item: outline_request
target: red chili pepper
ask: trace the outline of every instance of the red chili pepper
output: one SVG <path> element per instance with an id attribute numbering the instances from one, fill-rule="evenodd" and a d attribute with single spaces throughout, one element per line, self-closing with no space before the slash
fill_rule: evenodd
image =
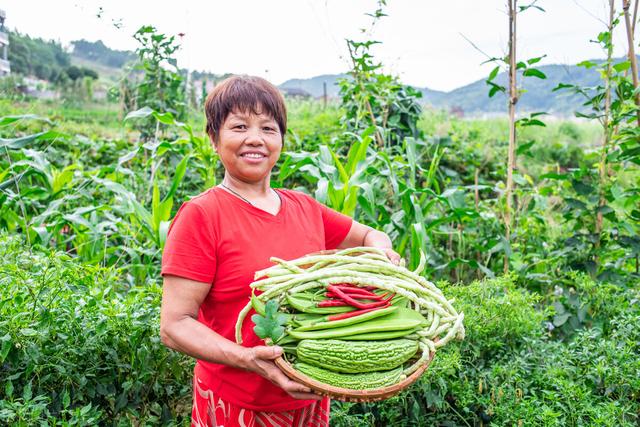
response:
<path id="1" fill-rule="evenodd" d="M 365 289 L 361 288 L 342 286 L 335 286 L 350 295 L 359 295 L 374 296 L 372 297 L 378 296 L 372 292 Z"/>
<path id="2" fill-rule="evenodd" d="M 349 304 L 344 301 L 340 299 L 327 299 L 329 300 L 324 300 L 317 303 L 316 306 L 319 307 L 334 307 L 345 306 L 349 306 Z"/>
<path id="3" fill-rule="evenodd" d="M 347 303 L 352 306 L 361 309 L 368 309 L 382 306 L 388 303 L 390 299 L 388 300 L 383 300 L 370 303 L 363 303 L 348 295 L 339 288 L 332 285 L 329 285 L 327 288 L 329 291 L 334 293 Z"/>
<path id="4" fill-rule="evenodd" d="M 365 313 L 381 309 L 389 306 L 389 304 L 388 304 L 381 306 L 367 309 L 363 309 L 345 313 L 331 315 L 327 317 L 327 321 L 332 321 L 344 319 L 358 316 Z"/>
<path id="5" fill-rule="evenodd" d="M 375 295 L 371 296 L 366 295 L 346 294 L 355 299 L 362 300 L 371 300 L 380 301 L 382 298 L 382 296 Z M 332 292 L 328 292 L 324 295 L 329 298 L 340 298 L 338 295 Z"/>
<path id="6" fill-rule="evenodd" d="M 336 283 L 338 284 L 334 284 L 334 286 L 337 286 L 360 290 L 373 291 L 377 290 L 378 288 L 374 286 L 359 286 L 354 284 L 348 283 Z"/>

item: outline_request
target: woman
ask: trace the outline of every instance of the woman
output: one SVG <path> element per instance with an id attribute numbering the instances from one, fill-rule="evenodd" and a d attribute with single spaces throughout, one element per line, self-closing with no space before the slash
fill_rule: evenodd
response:
<path id="1" fill-rule="evenodd" d="M 254 272 L 271 265 L 269 258 L 293 259 L 318 250 L 364 246 L 383 248 L 393 262 L 398 263 L 401 257 L 392 250 L 389 237 L 324 206 L 301 192 L 270 188 L 270 174 L 281 153 L 286 129 L 286 110 L 283 97 L 275 86 L 258 77 L 234 76 L 217 85 L 206 101 L 207 132 L 225 169 L 223 183 L 183 204 L 174 219 L 169 232 L 162 260 L 163 290 L 160 333 L 164 345 L 195 358 L 192 426 L 272 425 L 329 425 L 329 400 L 312 393 L 310 389 L 287 378 L 272 361 L 283 353 L 278 346 L 266 347 L 253 332 L 251 322 L 245 322 L 243 330 L 244 347 L 235 343 L 234 328 L 238 313 L 248 301 Z"/>

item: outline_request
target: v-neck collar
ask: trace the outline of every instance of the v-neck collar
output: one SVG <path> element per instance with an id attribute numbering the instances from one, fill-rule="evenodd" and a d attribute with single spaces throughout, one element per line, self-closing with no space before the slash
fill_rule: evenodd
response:
<path id="1" fill-rule="evenodd" d="M 213 189 L 218 193 L 223 193 L 228 199 L 233 201 L 235 205 L 261 217 L 273 220 L 279 220 L 283 217 L 286 207 L 286 203 L 284 195 L 276 189 L 272 189 L 276 192 L 280 199 L 280 208 L 275 215 L 270 213 L 251 204 L 228 191 L 216 185 Z"/>

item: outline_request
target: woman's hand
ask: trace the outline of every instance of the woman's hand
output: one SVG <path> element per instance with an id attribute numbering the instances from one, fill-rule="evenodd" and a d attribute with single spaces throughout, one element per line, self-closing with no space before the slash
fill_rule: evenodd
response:
<path id="1" fill-rule="evenodd" d="M 382 250 L 394 265 L 400 265 L 401 261 L 401 256 L 392 249 L 392 243 L 390 238 L 386 233 L 374 229 L 368 226 L 361 224 L 356 221 L 353 221 L 350 230 L 345 238 L 338 247 L 340 249 L 361 246 L 374 247 Z"/>
<path id="2" fill-rule="evenodd" d="M 277 366 L 273 361 L 282 355 L 282 349 L 277 346 L 257 346 L 252 348 L 247 348 L 246 359 L 246 368 L 251 371 L 256 373 L 267 379 L 284 390 L 291 396 L 297 399 L 309 399 L 320 400 L 324 397 L 311 392 L 309 388 L 288 378 Z"/>

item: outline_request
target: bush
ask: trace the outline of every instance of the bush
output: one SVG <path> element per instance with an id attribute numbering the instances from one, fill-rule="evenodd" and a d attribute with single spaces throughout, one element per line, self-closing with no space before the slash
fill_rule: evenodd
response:
<path id="1" fill-rule="evenodd" d="M 161 287 L 154 282 L 143 288 L 123 288 L 116 269 L 84 265 L 60 252 L 41 254 L 23 249 L 24 242 L 17 238 L 0 235 L 0 374 L 4 383 L 0 391 L 0 424 L 29 425 L 44 423 L 48 425 L 97 424 L 129 425 L 139 420 L 155 424 L 184 421 L 191 404 L 191 360 L 165 348 L 159 340 L 159 314 Z"/>
<path id="2" fill-rule="evenodd" d="M 569 343 L 563 343 L 545 332 L 542 321 L 552 313 L 537 310 L 538 297 L 514 286 L 514 278 L 508 277 L 460 286 L 443 286 L 446 295 L 456 297 L 456 306 L 465 312 L 466 340 L 460 343 L 455 343 L 438 352 L 432 364 L 420 381 L 401 395 L 386 401 L 372 404 L 348 404 L 333 402 L 332 425 L 419 426 L 437 425 L 450 426 L 495 425 L 578 426 L 583 425 L 614 426 L 635 426 L 640 420 L 640 332 L 640 296 L 637 291 L 627 291 L 626 296 L 631 303 L 618 310 L 612 310 L 606 333 L 599 327 L 579 330 Z M 595 294 L 583 280 L 581 288 L 590 289 L 592 301 Z"/>

